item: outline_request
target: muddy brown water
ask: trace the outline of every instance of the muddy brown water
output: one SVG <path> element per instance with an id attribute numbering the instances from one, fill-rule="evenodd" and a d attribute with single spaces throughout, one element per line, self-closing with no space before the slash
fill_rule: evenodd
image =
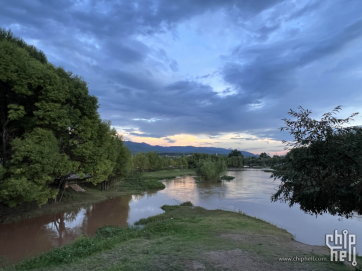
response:
<path id="1" fill-rule="evenodd" d="M 72 242 L 81 235 L 94 235 L 99 227 L 113 225 L 124 227 L 131 225 L 137 220 L 162 213 L 161 206 L 165 204 L 178 204 L 185 201 L 190 201 L 195 205 L 210 209 L 221 209 L 233 211 L 241 211 L 249 215 L 260 218 L 286 230 L 293 234 L 298 241 L 313 245 L 325 245 L 325 235 L 331 233 L 337 228 L 340 232 L 345 229 L 352 233 L 357 234 L 357 251 L 362 254 L 362 219 L 358 217 L 349 220 L 326 214 L 317 218 L 301 211 L 298 206 L 289 207 L 287 203 L 271 203 L 270 198 L 277 188 L 278 182 L 270 178 L 270 174 L 259 170 L 250 169 L 243 171 L 232 171 L 227 174 L 236 178 L 232 181 L 219 183 L 196 183 L 192 176 L 188 176 L 165 181 L 166 189 L 158 191 L 148 192 L 141 195 L 125 195 L 86 207 L 77 209 L 71 212 L 63 212 L 53 215 L 45 215 L 40 217 L 24 220 L 18 223 L 0 225 L 0 257 L 15 262 Z"/>

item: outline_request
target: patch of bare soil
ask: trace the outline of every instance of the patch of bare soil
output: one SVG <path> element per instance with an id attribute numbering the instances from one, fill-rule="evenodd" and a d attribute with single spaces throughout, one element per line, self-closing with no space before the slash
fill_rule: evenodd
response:
<path id="1" fill-rule="evenodd" d="M 269 264 L 263 261 L 258 257 L 254 256 L 247 252 L 243 251 L 240 249 L 234 249 L 236 250 L 224 251 L 212 251 L 207 253 L 210 259 L 210 261 L 214 263 L 216 268 L 219 268 L 223 270 L 248 271 L 257 271 L 264 270 L 275 271 L 282 270 L 280 271 L 287 270 L 280 267 L 276 268 Z"/>
<path id="2" fill-rule="evenodd" d="M 253 271 L 266 270 L 270 271 L 303 270 L 315 270 L 316 266 L 311 263 L 305 262 L 284 262 L 277 260 L 281 257 L 292 257 L 296 256 L 301 257 L 305 255 L 314 255 L 322 257 L 328 257 L 329 253 L 329 248 L 322 246 L 316 246 L 304 244 L 296 241 L 289 235 L 280 235 L 276 236 L 272 235 L 244 234 L 232 234 L 227 233 L 219 235 L 220 237 L 240 242 L 246 247 L 251 246 L 260 245 L 264 247 L 263 253 L 259 253 L 252 251 L 244 251 L 243 249 L 225 250 L 206 252 L 204 253 L 207 255 L 208 261 L 213 263 L 214 267 L 218 270 Z M 320 266 L 318 270 L 327 270 Z M 207 270 L 205 269 L 193 269 L 196 270 Z"/>
<path id="3" fill-rule="evenodd" d="M 312 253 L 318 255 L 329 255 L 329 249 L 325 246 L 320 246 L 304 244 L 297 241 L 287 236 L 260 235 L 252 234 L 254 235 L 246 234 L 223 234 L 219 237 L 240 241 L 244 243 L 262 243 L 272 247 L 279 248 L 283 248 L 283 250 L 287 251 L 291 254 L 284 257 L 291 256 L 295 256 L 299 254 Z"/>

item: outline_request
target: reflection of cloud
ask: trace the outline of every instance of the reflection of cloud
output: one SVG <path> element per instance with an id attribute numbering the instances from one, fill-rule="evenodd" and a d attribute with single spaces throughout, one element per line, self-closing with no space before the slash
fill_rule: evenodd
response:
<path id="1" fill-rule="evenodd" d="M 141 200 L 144 196 L 144 194 L 134 194 L 136 195 L 132 195 L 131 201 L 133 202 L 137 202 Z"/>

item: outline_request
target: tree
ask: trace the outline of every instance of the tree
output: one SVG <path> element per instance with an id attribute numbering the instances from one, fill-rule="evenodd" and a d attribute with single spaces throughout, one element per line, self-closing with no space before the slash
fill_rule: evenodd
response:
<path id="1" fill-rule="evenodd" d="M 147 155 L 144 153 L 136 153 L 132 160 L 133 168 L 133 170 L 136 170 L 140 172 L 144 172 L 145 170 L 149 170 L 150 168 L 150 164 Z"/>
<path id="2" fill-rule="evenodd" d="M 0 204 L 6 204 L 12 206 L 26 202 L 35 201 L 40 205 L 57 195 L 58 189 L 51 186 L 55 178 L 60 179 L 72 172 L 82 177 L 89 173 L 92 177 L 90 181 L 94 184 L 104 181 L 112 174 L 118 174 L 122 163 L 128 163 L 129 155 L 121 155 L 120 152 L 128 152 L 123 148 L 119 147 L 120 143 L 115 130 L 111 129 L 110 122 L 102 121 L 98 113 L 98 101 L 96 97 L 89 95 L 87 84 L 83 79 L 47 62 L 45 55 L 34 47 L 28 45 L 20 39 L 12 36 L 11 32 L 0 29 L 0 147 Z"/>
<path id="3" fill-rule="evenodd" d="M 229 167 L 238 168 L 242 168 L 243 166 L 243 157 L 241 156 L 233 156 L 227 159 L 228 161 L 228 165 Z"/>
<path id="4" fill-rule="evenodd" d="M 317 215 L 327 212 L 349 218 L 354 211 L 362 215 L 362 131 L 360 127 L 346 126 L 358 112 L 345 119 L 339 119 L 333 116 L 340 111 L 342 107 L 338 106 L 331 112 L 325 113 L 320 121 L 310 118 L 311 111 L 299 107 L 300 112 L 290 111 L 289 114 L 297 118 L 296 120 L 283 119 L 286 124 L 280 131 L 287 130 L 294 136 L 294 141 L 290 142 L 282 141 L 292 147 L 284 161 L 271 176 L 276 179 L 280 179 L 281 183 L 276 194 L 271 197 L 273 201 L 281 200 L 289 202 L 290 206 L 297 203 L 304 212 Z"/>
<path id="5" fill-rule="evenodd" d="M 146 155 L 148 159 L 150 168 L 150 170 L 156 171 L 154 170 L 160 170 L 162 167 L 162 159 L 158 154 L 157 152 L 147 152 Z"/>
<path id="6" fill-rule="evenodd" d="M 270 158 L 270 156 L 266 153 L 264 152 L 260 154 L 259 157 L 260 158 Z"/>
<path id="7" fill-rule="evenodd" d="M 239 156 L 243 157 L 242 153 L 236 149 L 234 150 L 232 150 L 229 154 L 228 156 L 229 158 L 235 156 Z"/>
<path id="8" fill-rule="evenodd" d="M 181 158 L 181 168 L 188 168 L 188 162 L 186 156 L 183 154 Z"/>
<path id="9" fill-rule="evenodd" d="M 220 178 L 226 171 L 226 166 L 225 162 L 221 160 L 213 161 L 210 159 L 203 159 L 205 160 L 201 160 L 197 163 L 196 172 L 198 176 L 199 176 L 201 180 L 210 181 L 216 181 L 220 180 Z"/>
<path id="10" fill-rule="evenodd" d="M 13 154 L 10 162 L 12 166 L 8 170 L 8 177 L 1 183 L 0 190 L 0 199 L 5 202 L 10 206 L 16 206 L 18 203 L 35 201 L 40 205 L 46 203 L 48 199 L 54 197 L 58 191 L 53 189 L 49 186 L 56 177 L 67 174 L 71 165 L 66 155 L 60 153 L 56 138 L 51 131 L 39 128 L 35 128 L 33 131 L 25 134 L 23 139 L 17 138 L 13 140 Z"/>
<path id="11" fill-rule="evenodd" d="M 115 165 L 112 172 L 111 177 L 115 177 L 118 178 L 123 179 L 128 175 L 132 168 L 132 155 L 130 151 L 125 145 L 122 140 L 122 136 L 116 136 L 114 140 L 115 140 L 115 144 L 117 157 L 115 161 Z"/>

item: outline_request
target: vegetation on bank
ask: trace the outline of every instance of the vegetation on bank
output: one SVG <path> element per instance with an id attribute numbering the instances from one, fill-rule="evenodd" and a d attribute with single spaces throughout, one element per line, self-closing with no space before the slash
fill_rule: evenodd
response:
<path id="1" fill-rule="evenodd" d="M 151 171 L 156 171 L 169 169 L 174 168 L 184 169 L 188 168 L 188 162 L 185 155 L 178 157 L 160 156 L 157 152 L 153 152 L 141 153 L 141 152 L 134 155 L 132 159 L 133 170 L 138 172 Z"/>
<path id="2" fill-rule="evenodd" d="M 188 168 L 185 156 L 175 159 L 168 157 L 163 158 L 154 152 L 136 154 L 134 158 L 123 142 L 121 137 L 111 126 L 110 122 L 101 120 L 98 111 L 99 106 L 97 98 L 89 94 L 87 84 L 82 78 L 49 63 L 44 53 L 33 46 L 29 46 L 20 38 L 15 37 L 10 31 L 0 28 L 0 102 L 0 180 L 0 214 L 9 207 L 17 207 L 24 210 L 33 205 L 43 205 L 64 200 L 64 193 L 68 177 L 72 175 L 77 175 L 81 181 L 85 181 L 98 186 L 103 190 L 110 186 L 110 182 L 121 181 L 132 171 L 143 172 L 174 168 Z M 135 179 L 135 184 L 126 183 L 123 188 L 135 187 L 137 191 L 162 188 L 164 186 L 156 181 Z"/>
<path id="3" fill-rule="evenodd" d="M 197 165 L 196 170 L 197 175 L 198 175 L 200 181 L 216 181 L 220 180 L 221 176 L 226 172 L 226 165 L 223 161 L 219 160 L 218 161 L 206 160 L 200 160 Z"/>
<path id="4" fill-rule="evenodd" d="M 14 37 L 11 32 L 0 28 L 0 127 L 0 197 L 0 205 L 15 206 L 25 203 L 36 202 L 39 206 L 47 203 L 49 199 L 55 199 L 64 189 L 66 180 L 70 173 L 78 174 L 82 178 L 87 175 L 93 177 L 88 180 L 94 184 L 102 182 L 111 177 L 123 178 L 130 170 L 131 154 L 108 121 L 102 121 L 98 112 L 99 105 L 97 98 L 89 94 L 87 83 L 80 77 L 53 65 L 47 61 L 44 53 L 27 44 L 19 38 Z"/>
<path id="5" fill-rule="evenodd" d="M 208 270 L 240 270 L 285 270 L 299 269 L 308 270 L 354 270 L 348 266 L 340 263 L 330 262 L 328 249 L 324 247 L 305 245 L 293 240 L 292 235 L 284 230 L 258 219 L 240 213 L 218 210 L 208 210 L 198 207 L 194 207 L 189 203 L 178 206 L 162 206 L 166 213 L 137 221 L 136 226 L 130 228 L 108 227 L 101 228 L 94 237 L 82 237 L 71 244 L 61 247 L 35 258 L 23 261 L 15 266 L 8 267 L 7 270 L 94 270 L 193 270 L 198 268 Z M 279 261 L 280 257 L 306 257 L 325 258 L 329 260 L 318 262 L 303 262 Z M 358 263 L 361 264 L 361 258 L 358 256 Z"/>
<path id="6" fill-rule="evenodd" d="M 150 172 L 147 172 L 140 174 L 135 173 L 135 174 L 129 176 L 120 182 L 115 184 L 113 188 L 119 191 L 124 191 L 130 193 L 139 193 L 147 190 L 160 189 L 164 189 L 165 185 L 159 180 L 172 179 L 180 176 L 191 175 L 195 175 L 195 170 L 185 169 L 170 169 L 166 170 L 162 170 Z"/>
<path id="7" fill-rule="evenodd" d="M 126 194 L 135 194 L 144 192 L 148 190 L 159 189 L 164 189 L 164 184 L 159 180 L 172 179 L 179 176 L 192 175 L 196 175 L 195 170 L 185 169 L 171 169 L 152 172 L 146 172 L 142 174 L 138 174 L 134 179 L 127 179 L 117 182 L 112 183 L 109 189 L 105 191 L 101 191 L 98 187 L 95 187 L 91 184 L 84 186 L 86 192 L 82 193 L 76 192 L 69 188 L 66 189 L 63 198 L 62 203 L 50 204 L 46 204 L 39 208 L 37 204 L 24 204 L 15 208 L 3 206 L 0 207 L 0 223 L 10 223 L 33 217 L 37 217 L 48 214 L 53 214 L 65 211 L 71 211 L 77 208 L 91 205 L 115 197 Z"/>
<path id="8" fill-rule="evenodd" d="M 223 180 L 230 181 L 236 178 L 232 176 L 223 175 L 225 176 L 221 176 L 220 179 Z"/>
<path id="9" fill-rule="evenodd" d="M 196 174 L 195 170 L 191 169 L 170 169 L 166 170 L 162 170 L 149 172 L 145 172 L 141 174 L 136 173 L 129 176 L 120 182 L 115 184 L 113 188 L 119 191 L 123 191 L 129 193 L 139 193 L 147 190 L 160 189 L 164 189 L 165 185 L 159 180 L 173 179 L 177 177 L 189 175 L 194 175 Z"/>
<path id="10" fill-rule="evenodd" d="M 297 120 L 284 119 L 286 126 L 280 129 L 289 131 L 294 138 L 294 142 L 284 142 L 293 147 L 286 157 L 284 163 L 276 168 L 277 170 L 271 175 L 276 179 L 280 179 L 281 183 L 277 192 L 272 198 L 275 201 L 279 200 L 286 201 L 291 205 L 298 204 L 303 211 L 316 215 L 328 212 L 334 215 L 349 217 L 354 213 L 362 215 L 362 128 L 357 126 L 346 126 L 358 112 L 345 119 L 338 119 L 334 115 L 340 111 L 342 107 L 338 106 L 331 112 L 324 114 L 321 120 L 317 120 L 310 118 L 311 111 L 300 108 L 299 113 L 292 110 L 288 113 Z"/>

